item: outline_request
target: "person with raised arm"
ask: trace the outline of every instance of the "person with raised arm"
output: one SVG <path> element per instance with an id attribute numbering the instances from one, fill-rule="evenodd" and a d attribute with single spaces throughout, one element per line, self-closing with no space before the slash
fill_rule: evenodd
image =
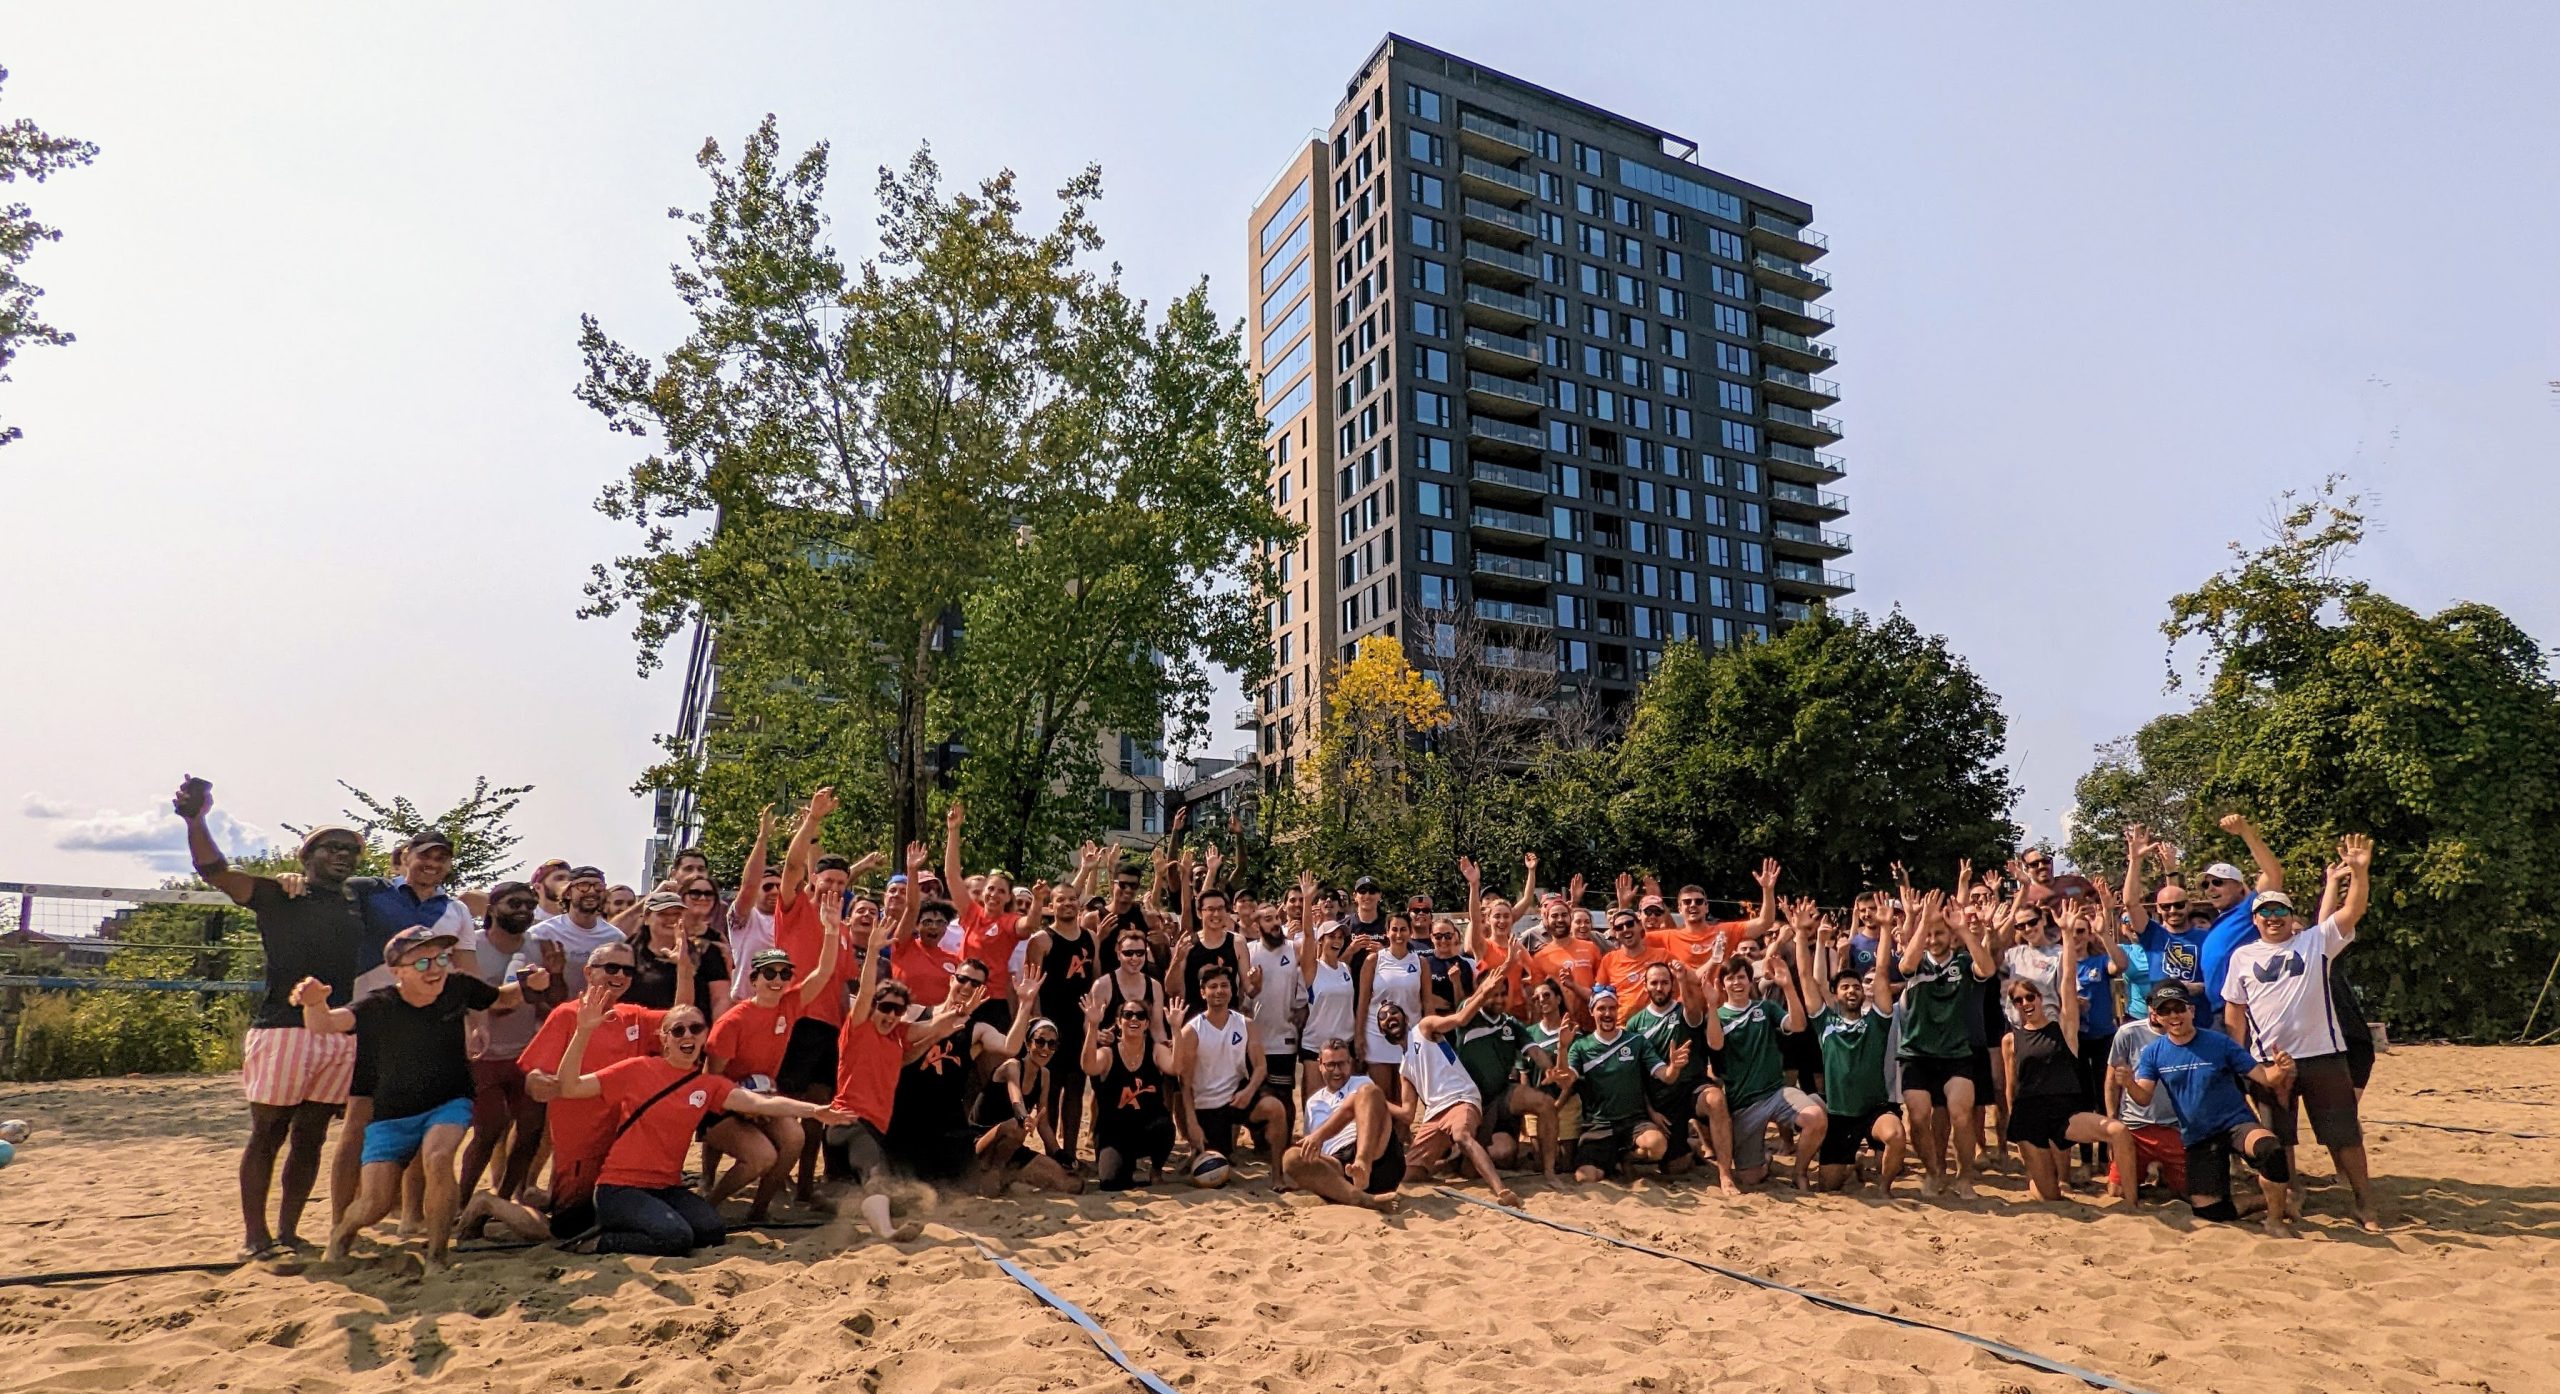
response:
<path id="1" fill-rule="evenodd" d="M 1672 1058 L 1662 1059 L 1642 1037 L 1623 1029 L 1616 993 L 1604 985 L 1593 993 L 1594 1033 L 1572 1041 L 1563 1063 L 1549 1071 L 1548 1083 L 1581 1093 L 1582 1118 L 1574 1156 L 1576 1181 L 1586 1185 L 1623 1171 L 1631 1161 L 1660 1162 L 1668 1153 L 1668 1128 L 1647 1105 L 1647 1082 L 1669 1084 L 1687 1068 L 1690 1048 L 1685 1040 L 1674 1046 Z"/>
<path id="2" fill-rule="evenodd" d="M 1407 1164 L 1429 1171 L 1456 1150 L 1502 1205 L 1517 1204 L 1518 1196 L 1503 1184 L 1495 1164 L 1478 1138 L 1484 1110 L 1481 1092 L 1459 1057 L 1455 1036 L 1504 989 L 1500 977 L 1481 980 L 1453 1013 L 1428 1015 L 1409 1023 L 1393 1002 L 1381 1004 L 1381 1031 L 1404 1045 L 1404 1067 L 1400 1073 L 1405 1107 L 1413 1123 Z"/>
<path id="3" fill-rule="evenodd" d="M 963 934 L 959 957 L 974 958 L 988 966 L 988 1004 L 1002 1004 L 1002 1025 L 1009 1026 L 1013 1012 L 1036 1010 L 1036 1004 L 1022 1001 L 1012 981 L 1011 967 L 1016 949 L 1028 936 L 1020 914 L 1013 907 L 1015 887 L 1010 872 L 1000 868 L 986 872 L 972 895 L 966 888 L 970 883 L 962 872 L 961 835 L 966 812 L 962 801 L 955 797 L 945 813 L 944 879 L 951 894 L 960 899 L 958 920 Z"/>
<path id="4" fill-rule="evenodd" d="M 1929 915 L 1906 940 L 1899 956 L 1906 1015 L 1898 1054 L 1906 1121 L 1922 1159 L 1923 1196 L 1938 1194 L 1945 1147 L 1952 1133 L 1955 1171 L 1948 1185 L 1960 1199 L 1974 1199 L 1973 1177 L 1980 1140 L 1978 1103 L 1970 1060 L 1977 1052 L 1967 1020 L 1975 984 L 1997 973 L 1996 961 L 1975 929 L 1973 907 L 1929 906 Z M 1904 904 L 1914 901 L 1906 886 Z"/>
<path id="5" fill-rule="evenodd" d="M 1338 1037 L 1326 1041 L 1315 1055 L 1319 1082 L 1307 1092 L 1303 1135 L 1286 1156 L 1282 1168 L 1291 1182 L 1326 1202 L 1392 1212 L 1401 1207 L 1396 1191 L 1406 1172 L 1405 1149 L 1397 1145 L 1396 1119 L 1383 1091 L 1355 1069 L 1349 1041 Z"/>
<path id="6" fill-rule="evenodd" d="M 967 1025 L 975 994 L 955 990 L 935 1015 L 920 1025 L 906 1020 L 913 994 L 898 979 L 882 979 L 880 954 L 862 952 L 854 997 L 838 1036 L 836 1091 L 830 1107 L 847 1120 L 827 1126 L 824 1139 L 830 1148 L 840 1149 L 858 1189 L 857 1210 L 877 1238 L 902 1242 L 920 1232 L 920 1225 L 895 1225 L 888 1191 L 886 1139 L 891 1130 L 900 1071 Z M 907 853 L 910 893 L 902 898 L 899 924 L 884 921 L 879 931 L 895 935 L 913 926 L 916 900 L 911 888 L 926 859 L 921 845 L 910 844 Z"/>
<path id="7" fill-rule="evenodd" d="M 733 972 L 731 1001 L 745 1000 L 753 991 L 750 961 L 756 953 L 774 947 L 775 912 L 778 905 L 781 882 L 780 869 L 769 859 L 769 846 L 777 824 L 773 805 L 767 804 L 760 809 L 756 834 L 744 864 L 736 895 L 728 902 L 722 927 Z"/>
<path id="8" fill-rule="evenodd" d="M 786 952 L 776 948 L 759 949 L 749 968 L 750 995 L 736 1002 L 712 1024 L 707 1043 L 710 1070 L 746 1088 L 771 1095 L 794 1029 L 817 999 L 832 988 L 844 947 L 839 899 L 825 896 L 818 904 L 823 929 L 818 964 L 804 977 Z M 715 1206 L 755 1183 L 748 1215 L 750 1222 L 763 1223 L 807 1146 L 810 1118 L 768 1113 L 721 1120 L 705 1136 L 705 1176 L 711 1179 L 707 1197 Z M 716 1162 L 722 1154 L 734 1159 L 724 1176 Z"/>
<path id="9" fill-rule="evenodd" d="M 1792 1181 L 1798 1192 L 1810 1192 L 1813 1163 L 1829 1127 L 1823 1101 L 1785 1083 L 1780 1034 L 1806 1031 L 1808 1018 L 1785 941 L 1813 931 L 1816 909 L 1808 899 L 1795 905 L 1767 959 L 1770 976 L 1780 990 L 1783 1007 L 1757 992 L 1749 958 L 1726 957 L 1717 971 L 1723 999 L 1706 1021 L 1706 1044 L 1723 1062 L 1726 1105 L 1731 1118 L 1732 1146 L 1724 1161 L 1727 1175 L 1746 1188 L 1768 1176 L 1766 1133 L 1770 1124 L 1791 1124 L 1796 1136 Z"/>
<path id="10" fill-rule="evenodd" d="M 1524 1003 L 1532 997 L 1509 974 L 1487 978 L 1500 986 L 1455 1037 L 1458 1058 L 1477 1087 L 1483 1106 L 1477 1137 L 1496 1167 L 1515 1168 L 1526 1164 L 1521 1151 L 1529 1133 L 1524 1123 L 1534 1120 L 1539 1167 L 1550 1184 L 1560 1180 L 1556 1170 L 1558 1114 L 1555 1097 L 1523 1080 L 1521 1068 L 1530 1040 L 1530 1025 L 1510 1013 L 1515 994 Z"/>
<path id="11" fill-rule="evenodd" d="M 1235 1003 L 1246 1001 L 1243 942 L 1234 925 L 1229 892 L 1215 881 L 1223 856 L 1214 845 L 1206 850 L 1204 873 L 1196 887 L 1188 851 L 1180 859 L 1177 878 L 1180 932 L 1165 980 L 1168 992 L 1181 997 L 1195 1014 L 1206 1002 L 1200 989 L 1202 976 L 1212 965 L 1224 968 L 1236 990 Z"/>
<path id="12" fill-rule="evenodd" d="M 2307 926 L 2282 890 L 2261 891 L 2251 905 L 2258 938 L 2230 953 L 2222 987 L 2226 1028 L 2232 1039 L 2266 1056 L 2292 1059 L 2292 1088 L 2258 1094 L 2291 1164 L 2301 1112 L 2308 1111 L 2316 1139 L 2330 1151 L 2338 1171 L 2349 1183 L 2356 1222 L 2368 1232 L 2379 1229 L 2345 1034 L 2338 1019 L 2330 983 L 2329 963 L 2351 944 L 2370 898 L 2371 839 L 2360 834 L 2348 834 L 2339 843 L 2339 858 L 2349 873 L 2335 912 Z M 2302 1194 L 2298 1171 L 2292 1184 L 2297 1211 Z"/>
<path id="13" fill-rule="evenodd" d="M 1709 916 L 1709 903 L 1702 887 L 1688 886 L 1679 891 L 1681 916 L 1675 925 L 1659 891 L 1646 894 L 1637 905 L 1649 946 L 1667 954 L 1671 962 L 1687 971 L 1708 963 L 1714 943 L 1721 941 L 1728 957 L 1745 942 L 1762 940 L 1781 925 L 1777 889 L 1781 876 L 1781 864 L 1773 858 L 1764 858 L 1752 877 L 1761 890 L 1758 910 L 1747 920 L 1714 921 Z"/>
<path id="14" fill-rule="evenodd" d="M 1702 1150 L 1713 1154 L 1722 1168 L 1718 1179 L 1727 1196 L 1739 1193 L 1733 1179 L 1730 1113 L 1725 1109 L 1725 1092 L 1712 1073 L 1707 1024 L 1712 1011 L 1709 983 L 1699 974 L 1665 959 L 1648 964 L 1644 973 L 1645 1004 L 1624 1020 L 1628 1032 L 1643 1037 L 1658 1057 L 1670 1059 L 1675 1046 L 1684 1042 L 1691 1047 L 1680 1075 L 1667 1082 L 1647 1083 L 1648 1108 L 1666 1125 L 1666 1149 L 1661 1161 L 1665 1175 L 1686 1172 Z M 1703 1125 L 1708 1135 L 1703 1149 L 1694 1134 Z M 1718 942 L 1710 962 L 1721 962 L 1724 950 Z"/>
<path id="15" fill-rule="evenodd" d="M 297 1228 L 322 1167 L 329 1120 L 348 1105 L 357 1045 L 351 1034 L 311 1031 L 295 994 L 305 978 L 323 982 L 328 1006 L 345 1006 L 353 997 L 364 920 L 348 884 L 364 851 L 359 833 L 335 825 L 312 828 L 298 847 L 305 894 L 292 897 L 277 880 L 232 869 L 206 823 L 213 804 L 211 782 L 188 775 L 177 790 L 172 807 L 184 824 L 193 868 L 204 881 L 253 913 L 266 967 L 266 989 L 253 1010 L 243 1046 L 242 1086 L 252 1121 L 237 1173 L 244 1239 L 239 1255 L 246 1262 L 308 1247 Z M 281 1151 L 285 1161 L 273 1227 L 265 1212 Z"/>
<path id="16" fill-rule="evenodd" d="M 1877 1192 L 1889 1199 L 1906 1153 L 1908 1136 L 1888 1085 L 1887 1068 L 1895 989 L 1890 965 L 1896 948 L 1883 929 L 1863 971 L 1843 959 L 1833 958 L 1828 944 L 1819 955 L 1807 936 L 1798 938 L 1795 945 L 1800 983 L 1829 982 L 1833 996 L 1811 1022 L 1822 1066 L 1822 1097 L 1830 1119 L 1817 1153 L 1819 1183 L 1824 1190 L 1844 1191 L 1856 1184 L 1861 1150 L 1870 1148 L 1879 1153 Z M 1944 892 L 1931 892 L 1922 898 L 1928 915 L 1945 900 Z"/>
<path id="17" fill-rule="evenodd" d="M 550 1185 L 543 1199 L 550 1232 L 559 1239 L 573 1238 L 593 1228 L 593 1189 L 609 1143 L 613 1120 L 607 1107 L 596 1099 L 564 1098 L 559 1094 L 560 1065 L 576 1026 L 577 1001 L 555 1005 L 520 1056 L 530 1097 L 546 1106 L 546 1133 L 552 1148 Z M 624 1001 L 624 995 L 635 976 L 633 948 L 626 942 L 616 941 L 593 948 L 582 968 L 590 986 L 602 989 L 611 1019 L 589 1045 L 584 1065 L 590 1070 L 650 1052 L 665 1013 Z M 466 1225 L 478 1217 L 465 1211 Z M 683 986 L 690 991 L 689 968 Z"/>
<path id="18" fill-rule="evenodd" d="M 2253 887 L 2235 866 L 2218 862 L 2208 867 L 2202 879 L 2202 890 L 2218 914 L 2205 939 L 2199 957 L 2200 991 L 2199 1026 L 2220 1031 L 2226 1024 L 2221 1014 L 2231 955 L 2242 945 L 2258 936 L 2253 916 L 2256 895 L 2285 891 L 2284 868 L 2255 825 L 2239 812 L 2224 815 L 2218 822 L 2224 832 L 2243 841 L 2255 868 Z"/>
<path id="19" fill-rule="evenodd" d="M 1094 1088 L 1094 1137 L 1098 1189 L 1111 1192 L 1159 1180 L 1176 1141 L 1176 1128 L 1166 1087 L 1178 1066 L 1173 1045 L 1162 1036 L 1162 1015 L 1141 998 L 1118 999 L 1107 981 L 1098 981 L 1083 1001 L 1088 1044 L 1081 1065 Z M 1146 951 L 1142 932 L 1131 930 L 1125 933 L 1142 957 Z M 1143 1181 L 1137 1173 L 1141 1162 L 1148 1168 Z"/>
<path id="20" fill-rule="evenodd" d="M 1323 1085 L 1316 1046 L 1333 1038 L 1355 1043 L 1362 1039 L 1359 1011 L 1360 987 L 1353 968 L 1346 959 L 1351 937 L 1348 927 L 1338 919 L 1317 919 L 1319 901 L 1312 891 L 1313 873 L 1302 873 L 1303 903 L 1300 937 L 1305 1006 L 1299 1037 L 1301 1044 L 1299 1063 L 1302 1088 L 1310 1093 Z M 1353 1057 L 1355 1065 L 1360 1061 L 1354 1044 Z"/>
<path id="21" fill-rule="evenodd" d="M 2123 1123 L 2091 1109 L 2079 1053 L 2096 1045 L 2084 1037 L 2078 974 L 2065 972 L 2058 979 L 2061 1002 L 2049 1012 L 2036 982 L 2016 977 L 2004 985 L 2016 1027 L 2002 1043 L 2002 1066 L 2010 1100 L 2007 1139 L 2019 1147 L 2030 1187 L 2044 1201 L 2060 1201 L 2069 1175 L 2068 1144 L 2105 1144 L 2112 1154 L 2119 1198 L 2129 1207 L 2136 1204 L 2135 1157 L 2130 1132 Z M 2063 959 L 2076 962 L 2095 931 L 2099 908 L 2076 898 L 2051 903 L 2061 925 Z"/>
<path id="22" fill-rule="evenodd" d="M 1398 1077 L 1402 1051 L 1401 1044 L 1388 1040 L 1379 1030 L 1377 1008 L 1390 1002 L 1400 1008 L 1409 1022 L 1420 1013 L 1425 975 L 1424 954 L 1412 946 L 1413 925 L 1407 912 L 1395 911 L 1386 915 L 1382 945 L 1356 965 L 1359 981 L 1358 1018 L 1364 1025 L 1362 1055 L 1372 1080 L 1393 1097 L 1402 1097 Z M 1351 926 L 1356 942 L 1361 928 L 1356 922 Z"/>
<path id="23" fill-rule="evenodd" d="M 1100 868 L 1100 850 L 1088 842 L 1080 854 L 1076 873 L 1068 884 L 1049 891 L 1045 905 L 1036 896 L 1033 927 L 1024 966 L 1039 965 L 1043 981 L 1035 1003 L 1039 1014 L 1054 1023 L 1061 1036 L 1055 1055 L 1064 1064 L 1047 1072 L 1050 1096 L 1041 1102 L 1042 1114 L 1055 1130 L 1051 1155 L 1072 1174 L 1075 1170 L 1085 1115 L 1087 1079 L 1082 1066 L 1086 1046 L 1084 1000 L 1103 971 L 1099 908 L 1086 907 Z"/>
<path id="24" fill-rule="evenodd" d="M 2241 1216 L 2230 1194 L 2230 1160 L 2235 1154 L 2247 1160 L 2258 1175 L 2265 1202 L 2265 1228 L 2272 1237 L 2293 1237 L 2288 1184 L 2292 1173 L 2282 1144 L 2251 1110 L 2242 1086 L 2253 1082 L 2280 1095 L 2293 1086 L 2293 1062 L 2281 1054 L 2264 1064 L 2226 1033 L 2197 1030 L 2195 1005 L 2182 984 L 2170 982 L 2155 988 L 2150 1004 L 2153 1017 L 2161 1022 L 2164 1034 L 2143 1049 L 2126 1089 L 2136 1102 L 2148 1105 L 2165 1089 L 2174 1104 L 2185 1152 L 2186 1191 L 2189 1204 L 2199 1218 L 2226 1222 Z"/>

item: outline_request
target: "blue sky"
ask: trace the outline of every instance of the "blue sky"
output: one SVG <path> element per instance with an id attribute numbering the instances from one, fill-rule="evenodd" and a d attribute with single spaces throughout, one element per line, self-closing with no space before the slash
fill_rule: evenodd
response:
<path id="1" fill-rule="evenodd" d="M 154 877 L 178 859 L 165 799 L 182 771 L 212 777 L 235 838 L 336 813 L 336 779 L 441 807 L 480 774 L 538 786 L 519 814 L 527 848 L 635 872 L 647 816 L 627 787 L 677 703 L 671 680 L 636 678 L 626 625 L 574 618 L 587 566 L 628 541 L 590 505 L 630 452 L 572 400 L 578 313 L 653 351 L 682 332 L 664 270 L 680 246 L 663 210 L 701 197 L 693 152 L 777 112 L 787 143 L 833 143 L 841 248 L 864 248 L 872 170 L 929 140 L 954 179 L 1009 165 L 1038 190 L 1101 162 L 1104 230 L 1133 287 L 1159 302 L 1201 275 L 1239 317 L 1243 213 L 1389 28 L 1694 138 L 1710 166 L 1809 199 L 1831 241 L 1858 601 L 1947 634 L 2007 700 L 2022 822 L 2050 835 L 2093 746 L 2161 710 L 2163 601 L 2263 533 L 2275 494 L 2344 469 L 2368 492 L 2376 526 L 2360 568 L 2413 605 L 2485 600 L 2560 642 L 2560 600 L 2545 534 L 2560 510 L 2560 206 L 2558 13 L 2542 6 L 1914 7 L 1837 2 L 1816 6 L 966 6 L 759 6 L 716 18 L 681 6 L 15 6 L 0 111 L 101 142 L 101 161 L 30 195 L 68 235 L 30 268 L 76 347 L 22 356 L 0 407 L 28 436 L 1 452 L 0 878 L 100 883 Z"/>

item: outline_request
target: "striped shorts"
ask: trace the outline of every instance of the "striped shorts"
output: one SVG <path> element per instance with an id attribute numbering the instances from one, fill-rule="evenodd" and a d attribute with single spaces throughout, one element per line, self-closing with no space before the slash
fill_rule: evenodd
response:
<path id="1" fill-rule="evenodd" d="M 348 1101 L 357 1048 L 353 1033 L 321 1033 L 301 1027 L 250 1028 L 244 1043 L 242 1081 L 248 1103 L 261 1105 L 292 1106 L 307 1103 L 342 1105 Z"/>

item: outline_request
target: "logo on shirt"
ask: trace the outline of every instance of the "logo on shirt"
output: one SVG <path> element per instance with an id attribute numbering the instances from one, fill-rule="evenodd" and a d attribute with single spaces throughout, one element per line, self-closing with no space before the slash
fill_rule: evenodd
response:
<path id="1" fill-rule="evenodd" d="M 641 1034 L 640 1027 L 635 1023 L 626 1027 L 626 1040 L 634 1042 L 639 1041 Z"/>
<path id="2" fill-rule="evenodd" d="M 934 1074 L 938 1077 L 946 1068 L 957 1063 L 957 1056 L 947 1040 L 935 1042 L 917 1063 L 917 1068 Z"/>
<path id="3" fill-rule="evenodd" d="M 784 1018 L 777 1016 L 773 1024 L 773 1034 L 782 1035 L 787 1033 L 788 1023 Z"/>
<path id="4" fill-rule="evenodd" d="M 696 1089 L 688 1095 L 688 1106 L 698 1108 L 704 1107 L 707 1102 L 707 1090 Z"/>
<path id="5" fill-rule="evenodd" d="M 1243 1041 L 1243 1034 L 1239 1031 L 1231 1031 L 1229 1034 L 1229 1040 L 1231 1045 L 1241 1045 Z"/>
<path id="6" fill-rule="evenodd" d="M 2295 953 L 2269 959 L 2252 967 L 2252 975 L 2258 983 L 2270 985 L 2292 978 L 2304 976 L 2306 971 L 2302 955 Z"/>

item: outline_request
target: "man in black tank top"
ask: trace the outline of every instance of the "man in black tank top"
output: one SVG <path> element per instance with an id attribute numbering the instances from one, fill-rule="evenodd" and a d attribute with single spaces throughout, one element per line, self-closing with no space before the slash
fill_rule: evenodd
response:
<path id="1" fill-rule="evenodd" d="M 1186 1019 L 1202 1010 L 1201 974 L 1213 965 L 1224 967 L 1232 983 L 1241 984 L 1244 980 L 1240 938 L 1234 933 L 1227 892 L 1213 884 L 1204 888 L 1196 897 L 1200 923 L 1196 936 L 1187 935 L 1177 947 L 1168 981 L 1180 984 Z"/>

